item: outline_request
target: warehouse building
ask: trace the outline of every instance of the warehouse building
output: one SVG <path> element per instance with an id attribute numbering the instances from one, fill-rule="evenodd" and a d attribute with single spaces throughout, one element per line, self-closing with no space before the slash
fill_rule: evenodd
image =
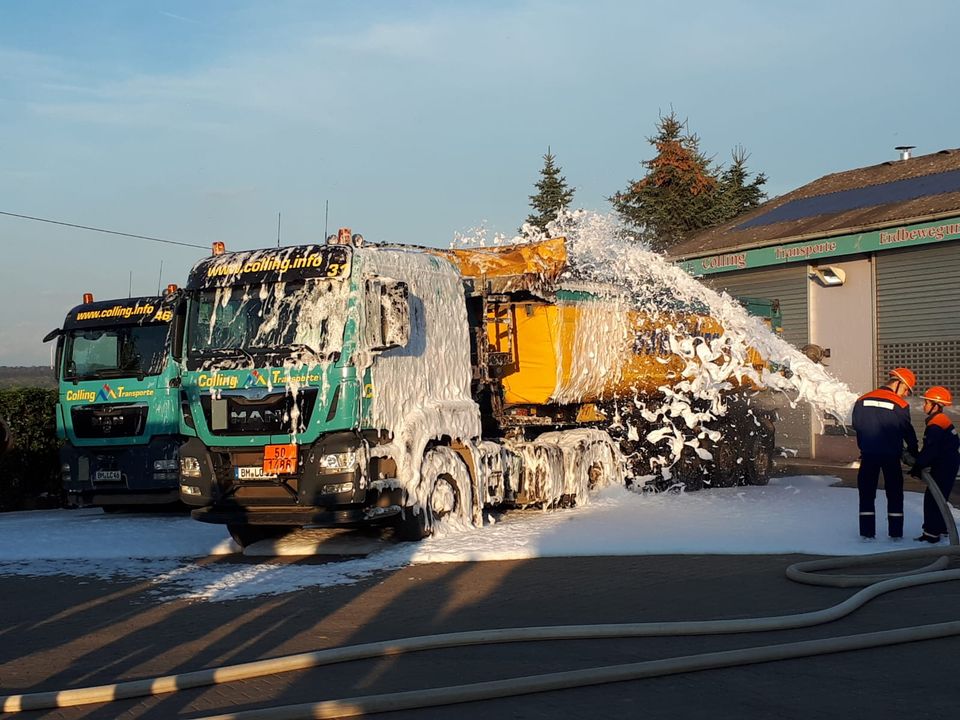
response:
<path id="1" fill-rule="evenodd" d="M 727 224 L 701 233 L 670 250 L 672 259 L 711 286 L 734 295 L 773 298 L 780 300 L 784 338 L 798 347 L 811 346 L 807 354 L 820 355 L 833 374 L 859 394 L 883 383 L 890 367 L 907 366 L 916 372 L 920 389 L 940 383 L 960 395 L 960 191 L 960 148 L 912 157 L 910 147 L 899 147 L 900 158 L 872 166 L 828 175 L 775 199 Z M 787 412 L 781 427 L 781 443 L 801 456 L 836 460 L 855 459 L 856 452 L 838 424 L 815 416 L 809 407 Z M 915 421 L 922 428 L 922 412 L 914 410 Z"/>

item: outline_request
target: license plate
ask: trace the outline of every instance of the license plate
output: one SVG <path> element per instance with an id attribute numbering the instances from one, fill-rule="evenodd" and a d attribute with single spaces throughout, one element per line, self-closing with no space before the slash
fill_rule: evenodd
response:
<path id="1" fill-rule="evenodd" d="M 276 474 L 266 474 L 261 466 L 240 466 L 235 468 L 235 478 L 240 480 L 276 479 Z"/>
<path id="2" fill-rule="evenodd" d="M 122 481 L 121 472 L 117 470 L 101 470 L 95 472 L 95 480 L 100 481 Z"/>
<path id="3" fill-rule="evenodd" d="M 291 474 L 296 472 L 297 468 L 298 446 L 295 444 L 287 444 L 285 445 L 268 445 L 264 447 L 264 456 L 262 468 L 264 473 L 276 475 L 279 474 Z"/>

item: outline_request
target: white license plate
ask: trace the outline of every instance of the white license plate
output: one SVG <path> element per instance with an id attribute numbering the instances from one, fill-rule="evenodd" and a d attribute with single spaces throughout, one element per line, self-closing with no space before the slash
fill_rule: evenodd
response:
<path id="1" fill-rule="evenodd" d="M 275 479 L 278 475 L 264 473 L 262 466 L 240 466 L 235 468 L 235 478 L 239 480 L 258 479 Z"/>
<path id="2" fill-rule="evenodd" d="M 121 472 L 117 470 L 113 470 L 107 471 L 105 470 L 95 471 L 95 480 L 100 481 L 122 481 Z"/>

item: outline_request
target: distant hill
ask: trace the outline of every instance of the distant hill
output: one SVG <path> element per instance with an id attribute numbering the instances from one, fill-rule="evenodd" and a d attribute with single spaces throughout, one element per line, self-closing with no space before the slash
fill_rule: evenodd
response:
<path id="1" fill-rule="evenodd" d="M 52 389 L 57 389 L 57 384 L 53 372 L 50 368 L 41 366 L 0 366 L 0 388 L 38 387 Z"/>

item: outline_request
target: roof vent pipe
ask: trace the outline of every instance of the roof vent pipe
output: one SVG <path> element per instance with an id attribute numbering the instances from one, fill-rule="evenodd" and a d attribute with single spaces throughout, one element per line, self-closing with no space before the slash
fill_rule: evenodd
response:
<path id="1" fill-rule="evenodd" d="M 898 146 L 894 148 L 900 153 L 900 160 L 907 160 L 911 158 L 911 150 L 917 146 Z"/>

